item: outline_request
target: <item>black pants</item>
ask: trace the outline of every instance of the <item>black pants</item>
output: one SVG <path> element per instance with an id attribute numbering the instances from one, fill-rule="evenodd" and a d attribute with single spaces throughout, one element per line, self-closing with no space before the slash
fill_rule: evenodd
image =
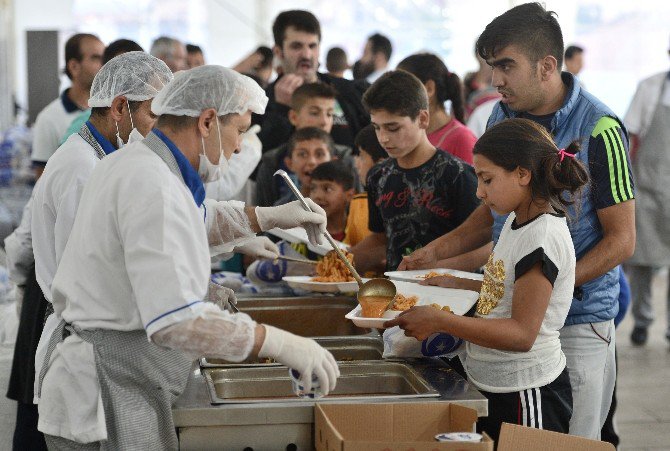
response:
<path id="1" fill-rule="evenodd" d="M 16 424 L 13 439 L 13 451 L 47 451 L 47 446 L 43 434 L 37 430 L 38 416 L 38 406 L 32 403 L 28 404 L 18 402 Z"/>
<path id="2" fill-rule="evenodd" d="M 612 397 L 612 403 L 605 422 L 601 430 L 601 440 L 613 444 L 616 448 L 620 444 L 620 439 L 615 429 L 614 422 L 614 415 L 616 411 L 617 406 L 616 391 L 616 381 Z M 615 361 L 617 368 L 617 379 L 619 374 L 618 371 L 618 359 L 617 354 L 615 349 Z"/>
<path id="3" fill-rule="evenodd" d="M 564 433 L 568 433 L 570 419 L 572 415 L 572 393 L 567 368 L 551 383 L 543 387 L 508 393 L 493 393 L 480 391 L 488 400 L 489 417 L 483 417 L 479 419 L 477 428 L 479 432 L 485 431 L 494 441 L 498 441 L 501 426 L 504 422 Z"/>
<path id="4" fill-rule="evenodd" d="M 49 304 L 44 297 L 35 277 L 34 267 L 27 280 L 21 311 L 7 396 L 8 398 L 18 401 L 17 417 L 13 445 L 13 450 L 47 450 L 43 435 L 37 429 L 37 407 L 33 403 L 33 388 L 35 377 L 35 367 L 34 363 L 37 346 L 43 329 L 46 308 Z"/>

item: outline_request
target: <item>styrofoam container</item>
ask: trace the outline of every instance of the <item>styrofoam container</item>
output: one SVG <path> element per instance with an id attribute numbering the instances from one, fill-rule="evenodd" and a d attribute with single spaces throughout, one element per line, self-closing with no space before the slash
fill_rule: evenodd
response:
<path id="1" fill-rule="evenodd" d="M 458 315 L 463 315 L 469 311 L 475 304 L 478 300 L 479 294 L 473 291 L 420 285 L 416 283 L 399 281 L 394 281 L 398 293 L 408 296 L 418 295 L 417 306 L 425 305 L 438 304 L 443 307 L 448 305 L 452 312 Z M 354 322 L 357 326 L 365 328 L 383 328 L 383 323 L 399 315 L 402 312 L 387 310 L 382 318 L 367 318 L 362 316 L 361 306 L 358 305 L 344 317 Z"/>
<path id="2" fill-rule="evenodd" d="M 443 268 L 435 268 L 433 269 L 412 270 L 406 271 L 389 271 L 384 273 L 389 279 L 417 283 L 425 280 L 425 275 L 431 272 L 435 272 L 456 277 L 481 281 L 483 280 L 483 275 L 481 274 Z"/>

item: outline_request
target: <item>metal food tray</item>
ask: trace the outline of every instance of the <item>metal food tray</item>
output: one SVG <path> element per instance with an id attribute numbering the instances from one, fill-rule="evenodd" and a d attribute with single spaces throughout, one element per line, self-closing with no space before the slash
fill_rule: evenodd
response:
<path id="1" fill-rule="evenodd" d="M 314 340 L 320 345 L 332 353 L 335 358 L 338 362 L 357 361 L 375 361 L 382 360 L 384 346 L 381 337 L 363 336 L 354 336 L 352 337 L 315 337 Z M 259 366 L 259 367 L 276 366 L 281 366 L 281 364 L 276 362 L 268 362 L 263 359 L 253 358 L 248 359 L 242 362 L 230 362 L 223 359 L 204 357 L 200 359 L 200 368 L 238 367 Z"/>
<path id="2" fill-rule="evenodd" d="M 440 395 L 423 377 L 408 365 L 401 362 L 379 361 L 365 361 L 352 363 L 341 363 L 339 367 L 341 375 L 338 379 L 336 389 L 327 396 L 317 400 L 321 402 L 349 400 L 364 401 L 374 401 L 439 397 Z M 314 399 L 300 398 L 294 394 L 287 368 L 282 366 L 262 366 L 230 368 L 206 368 L 203 372 L 210 395 L 212 404 L 300 403 L 316 401 Z"/>

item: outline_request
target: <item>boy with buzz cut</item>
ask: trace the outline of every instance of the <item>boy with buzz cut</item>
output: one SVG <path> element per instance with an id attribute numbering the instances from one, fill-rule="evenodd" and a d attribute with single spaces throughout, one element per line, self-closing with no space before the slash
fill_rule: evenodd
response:
<path id="1" fill-rule="evenodd" d="M 330 134 L 333 126 L 336 92 L 331 86 L 323 83 L 307 83 L 297 88 L 291 98 L 291 108 L 288 114 L 288 118 L 295 131 L 307 127 L 316 127 Z M 256 178 L 257 184 L 257 206 L 274 206 L 278 200 L 288 195 L 289 190 L 283 182 L 272 175 L 279 169 L 290 170 L 284 163 L 287 152 L 287 143 L 263 153 Z M 353 166 L 350 147 L 334 143 L 332 147 L 332 156 L 342 160 Z"/>
<path id="2" fill-rule="evenodd" d="M 346 229 L 348 207 L 354 195 L 354 176 L 350 169 L 341 161 L 334 160 L 320 164 L 312 171 L 309 192 L 309 197 L 327 213 L 327 230 L 335 240 L 344 241 Z"/>
<path id="3" fill-rule="evenodd" d="M 476 194 L 477 179 L 471 166 L 445 152 L 440 152 L 427 140 L 426 129 L 429 124 L 428 97 L 425 88 L 419 79 L 408 72 L 399 70 L 388 72 L 379 78 L 364 94 L 363 103 L 369 114 L 379 142 L 390 158 L 376 165 L 368 172 L 367 181 L 370 235 L 352 249 L 360 271 L 381 271 L 380 262 L 381 249 L 385 249 L 385 266 L 388 271 L 397 268 L 403 256 L 427 244 L 436 238 L 460 225 L 479 204 Z"/>
<path id="4" fill-rule="evenodd" d="M 291 137 L 287 145 L 287 151 L 284 161 L 285 166 L 288 170 L 291 177 L 303 196 L 308 197 L 310 193 L 312 171 L 320 164 L 331 160 L 334 149 L 334 143 L 332 137 L 324 131 L 315 127 L 307 127 L 297 130 Z M 288 190 L 285 194 L 276 201 L 274 205 L 281 205 L 287 203 L 296 199 L 292 191 Z M 281 180 L 282 184 L 286 185 L 285 181 Z"/>

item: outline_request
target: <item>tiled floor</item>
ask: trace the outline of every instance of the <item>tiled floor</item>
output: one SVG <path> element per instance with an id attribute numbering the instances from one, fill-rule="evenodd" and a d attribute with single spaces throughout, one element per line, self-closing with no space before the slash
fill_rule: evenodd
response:
<path id="1" fill-rule="evenodd" d="M 670 450 L 670 343 L 665 339 L 666 315 L 667 271 L 656 275 L 654 282 L 654 306 L 657 319 L 649 330 L 649 341 L 645 347 L 633 347 L 629 338 L 633 327 L 632 315 L 630 311 L 617 330 L 618 367 L 619 371 L 617 392 L 619 404 L 616 419 L 621 440 L 620 450 L 633 451 Z"/>

